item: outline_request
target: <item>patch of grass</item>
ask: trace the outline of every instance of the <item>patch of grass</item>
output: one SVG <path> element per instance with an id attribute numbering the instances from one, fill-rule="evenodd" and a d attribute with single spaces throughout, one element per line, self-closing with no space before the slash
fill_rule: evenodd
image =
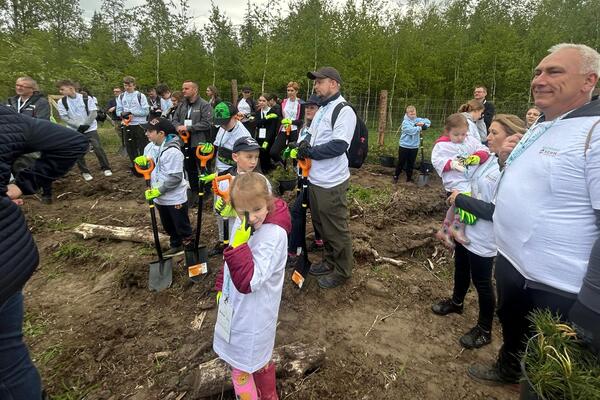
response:
<path id="1" fill-rule="evenodd" d="M 25 337 L 33 338 L 46 332 L 46 321 L 41 318 L 37 315 L 30 312 L 26 312 L 25 315 L 23 325 L 23 333 Z"/>
<path id="2" fill-rule="evenodd" d="M 363 205 L 370 206 L 381 203 L 383 201 L 389 198 L 390 192 L 386 189 L 379 188 L 377 189 L 369 188 L 365 188 L 359 185 L 351 184 L 348 190 L 347 194 L 349 201 L 355 200 Z"/>
<path id="3" fill-rule="evenodd" d="M 62 345 L 58 344 L 56 344 L 49 347 L 45 350 L 38 356 L 36 361 L 44 365 L 48 364 L 48 363 L 57 358 L 61 354 L 63 350 Z"/>
<path id="4" fill-rule="evenodd" d="M 96 253 L 90 248 L 82 244 L 78 243 L 63 243 L 53 254 L 52 252 L 52 257 L 57 260 L 78 260 L 80 261 L 89 260 L 96 257 Z"/>
<path id="5" fill-rule="evenodd" d="M 99 387 L 99 384 L 95 384 L 91 386 L 86 387 L 78 380 L 75 384 L 71 384 L 63 381 L 62 384 L 62 392 L 59 394 L 50 396 L 51 400 L 79 400 L 85 398 L 89 394 L 95 389 Z"/>
<path id="6" fill-rule="evenodd" d="M 98 126 L 98 131 L 101 141 L 103 147 L 106 152 L 111 153 L 117 152 L 121 146 L 121 140 L 113 127 L 110 122 L 106 121 Z"/>

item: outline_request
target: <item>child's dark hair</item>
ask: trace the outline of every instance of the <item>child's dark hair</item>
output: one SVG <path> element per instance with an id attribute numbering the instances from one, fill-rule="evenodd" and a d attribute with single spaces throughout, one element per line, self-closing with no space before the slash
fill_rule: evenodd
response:
<path id="1" fill-rule="evenodd" d="M 457 111 L 462 112 L 469 112 L 473 111 L 484 110 L 484 105 L 480 101 L 473 99 L 471 100 L 470 100 L 466 103 L 460 106 L 459 110 Z"/>
<path id="2" fill-rule="evenodd" d="M 239 204 L 240 200 L 244 202 L 259 199 L 264 199 L 267 203 L 267 207 L 269 211 L 272 211 L 274 201 L 274 197 L 269 187 L 268 181 L 262 174 L 254 172 L 248 172 L 236 176 L 230 188 L 230 195 L 231 205 L 236 209 L 236 200 Z"/>
<path id="3" fill-rule="evenodd" d="M 466 117 L 460 113 L 455 113 L 448 116 L 446 120 L 444 126 L 444 133 L 447 134 L 451 129 L 455 128 L 459 128 L 463 127 L 468 128 L 468 123 Z"/>

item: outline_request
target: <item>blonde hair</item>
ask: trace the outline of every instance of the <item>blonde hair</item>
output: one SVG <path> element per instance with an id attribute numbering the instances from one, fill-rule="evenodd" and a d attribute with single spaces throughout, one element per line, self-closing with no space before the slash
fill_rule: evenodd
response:
<path id="1" fill-rule="evenodd" d="M 508 137 L 509 136 L 517 133 L 524 134 L 527 129 L 526 123 L 522 119 L 515 115 L 509 114 L 498 114 L 493 118 L 492 122 L 496 122 L 502 125 Z"/>
<path id="2" fill-rule="evenodd" d="M 292 88 L 298 92 L 300 87 L 298 83 L 294 81 L 290 81 L 287 85 L 287 88 L 293 87 Z"/>
<path id="3" fill-rule="evenodd" d="M 254 204 L 258 198 L 266 201 L 268 210 L 271 212 L 274 204 L 274 198 L 269 188 L 267 179 L 262 174 L 254 172 L 248 172 L 236 176 L 230 188 L 230 195 L 231 205 L 236 209 L 236 203 L 249 203 Z"/>
<path id="4" fill-rule="evenodd" d="M 455 128 L 459 128 L 463 127 L 468 128 L 468 123 L 466 118 L 463 114 L 459 113 L 454 113 L 449 116 L 445 121 L 444 128 L 444 133 L 447 134 L 451 129 Z"/>
<path id="5" fill-rule="evenodd" d="M 484 105 L 480 101 L 473 99 L 471 100 L 470 100 L 466 103 L 460 106 L 459 110 L 457 111 L 462 112 L 468 112 L 475 111 L 484 110 Z"/>

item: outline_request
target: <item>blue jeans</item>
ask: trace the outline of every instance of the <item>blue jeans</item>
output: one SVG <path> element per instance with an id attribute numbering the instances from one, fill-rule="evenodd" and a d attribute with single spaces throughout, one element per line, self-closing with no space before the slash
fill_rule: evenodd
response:
<path id="1" fill-rule="evenodd" d="M 9 298 L 5 303 L 0 305 L 0 400 L 34 400 L 42 398 L 41 383 L 40 375 L 30 359 L 29 353 L 22 336 L 23 316 L 23 294 L 19 292 Z"/>

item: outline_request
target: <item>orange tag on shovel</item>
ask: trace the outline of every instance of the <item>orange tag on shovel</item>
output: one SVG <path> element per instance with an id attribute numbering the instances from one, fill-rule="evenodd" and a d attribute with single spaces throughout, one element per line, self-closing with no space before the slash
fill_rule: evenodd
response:
<path id="1" fill-rule="evenodd" d="M 188 275 L 190 278 L 205 274 L 208 272 L 207 263 L 201 263 L 188 267 Z"/>
<path id="2" fill-rule="evenodd" d="M 294 271 L 291 280 L 300 288 L 302 288 L 303 283 L 305 279 L 298 271 Z"/>

